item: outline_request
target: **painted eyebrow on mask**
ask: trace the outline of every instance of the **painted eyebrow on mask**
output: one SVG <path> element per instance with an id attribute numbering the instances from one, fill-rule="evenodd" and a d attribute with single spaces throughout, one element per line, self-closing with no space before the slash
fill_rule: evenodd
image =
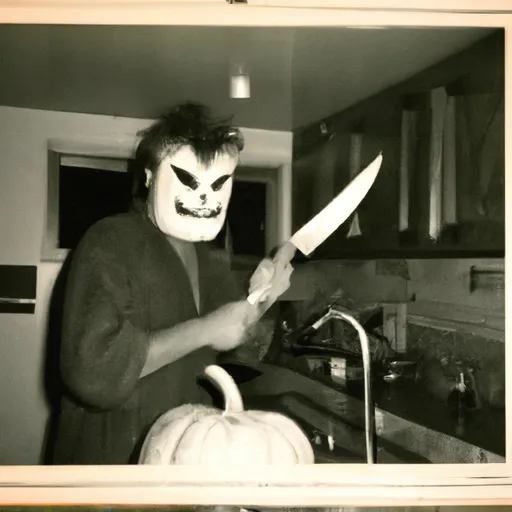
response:
<path id="1" fill-rule="evenodd" d="M 228 174 L 229 175 L 224 175 L 219 178 L 213 182 L 211 186 L 212 190 L 216 191 L 221 190 L 222 186 L 233 176 Z"/>
<path id="2" fill-rule="evenodd" d="M 195 190 L 199 187 L 199 183 L 195 176 L 187 171 L 176 166 L 171 163 L 171 167 L 178 178 L 183 185 Z"/>

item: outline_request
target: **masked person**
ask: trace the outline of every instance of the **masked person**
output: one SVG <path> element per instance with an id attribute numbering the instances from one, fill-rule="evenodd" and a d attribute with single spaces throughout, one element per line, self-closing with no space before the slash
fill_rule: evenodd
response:
<path id="1" fill-rule="evenodd" d="M 213 120 L 204 106 L 188 103 L 172 110 L 144 132 L 136 152 L 134 177 L 135 207 L 128 213 L 105 218 L 92 226 L 80 242 L 73 257 L 66 287 L 60 368 L 66 392 L 62 400 L 53 464 L 127 464 L 136 462 L 139 448 L 151 424 L 163 413 L 185 403 L 212 403 L 211 396 L 198 379 L 206 366 L 216 362 L 217 355 L 240 346 L 273 300 L 290 286 L 286 276 L 276 283 L 264 306 L 252 306 L 238 289 L 230 272 L 228 260 L 212 250 L 207 242 L 216 238 L 224 223 L 232 188 L 234 174 L 244 142 L 239 130 L 227 124 Z M 255 279 L 263 286 L 262 275 L 270 276 L 268 260 L 264 260 L 265 272 Z"/>

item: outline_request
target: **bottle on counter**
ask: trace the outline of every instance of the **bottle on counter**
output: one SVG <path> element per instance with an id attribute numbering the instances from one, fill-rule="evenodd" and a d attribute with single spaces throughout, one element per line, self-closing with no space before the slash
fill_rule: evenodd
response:
<path id="1" fill-rule="evenodd" d="M 464 372 L 460 372 L 459 377 L 454 387 L 448 397 L 448 404 L 456 416 L 456 431 L 457 435 L 463 435 L 465 430 L 465 423 L 469 413 L 470 413 L 479 407 L 479 403 L 478 396 L 476 392 L 473 371 L 471 368 L 468 370 L 470 374 L 468 383 L 466 379 Z"/>

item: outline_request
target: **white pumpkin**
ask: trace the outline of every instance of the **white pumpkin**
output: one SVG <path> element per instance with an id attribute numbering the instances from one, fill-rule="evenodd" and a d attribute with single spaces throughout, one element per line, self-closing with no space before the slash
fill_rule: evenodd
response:
<path id="1" fill-rule="evenodd" d="M 152 426 L 144 442 L 139 459 L 139 464 L 174 465 L 278 465 L 314 464 L 314 454 L 311 444 L 304 433 L 293 420 L 279 413 L 262 411 L 245 411 L 240 391 L 231 376 L 222 368 L 212 364 L 205 369 L 205 373 L 221 390 L 224 396 L 225 404 L 225 411 L 202 405 L 186 404 L 164 413 Z"/>

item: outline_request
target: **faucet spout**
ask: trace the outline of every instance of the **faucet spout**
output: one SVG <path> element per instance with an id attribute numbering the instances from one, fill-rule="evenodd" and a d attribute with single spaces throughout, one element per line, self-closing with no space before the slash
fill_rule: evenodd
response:
<path id="1" fill-rule="evenodd" d="M 365 428 L 367 455 L 367 460 L 368 464 L 374 464 L 374 439 L 375 427 L 371 388 L 371 360 L 368 336 L 365 330 L 355 318 L 349 314 L 338 310 L 333 307 L 329 307 L 322 315 L 311 324 L 303 328 L 296 331 L 288 331 L 285 335 L 285 342 L 292 353 L 313 354 L 322 353 L 326 354 L 339 355 L 336 350 L 330 347 L 322 347 L 320 344 L 312 345 L 308 343 L 314 334 L 324 325 L 328 322 L 334 320 L 347 322 L 357 331 L 361 347 L 361 351 L 363 363 L 364 375 L 365 417 Z"/>

